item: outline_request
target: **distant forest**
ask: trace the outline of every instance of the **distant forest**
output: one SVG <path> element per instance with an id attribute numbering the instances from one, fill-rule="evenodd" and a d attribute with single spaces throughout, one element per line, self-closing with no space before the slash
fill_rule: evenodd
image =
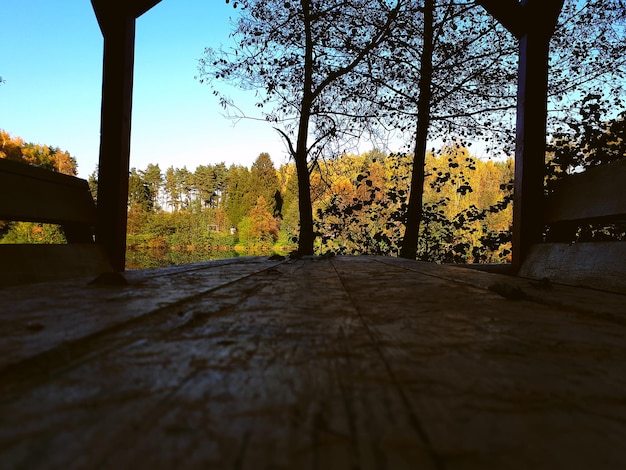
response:
<path id="1" fill-rule="evenodd" d="M 252 253 L 284 252 L 297 248 L 299 223 L 298 192 L 295 164 L 289 163 L 276 167 L 267 153 L 261 153 L 250 168 L 222 163 L 197 166 L 192 172 L 185 167 L 162 169 L 151 163 L 144 169 L 131 168 L 129 179 L 127 246 L 129 250 L 163 250 L 185 252 L 205 250 Z M 428 153 L 426 160 L 423 211 L 417 259 L 439 262 L 506 262 L 510 259 L 513 177 L 513 160 L 495 161 L 475 158 L 463 145 L 454 145 Z M 310 176 L 316 238 L 315 253 L 398 255 L 409 193 L 412 155 L 387 153 L 373 150 L 360 155 L 343 154 L 331 159 L 318 160 Z M 547 193 L 552 181 L 588 166 L 626 157 L 626 122 L 624 114 L 615 119 L 608 121 L 584 120 L 573 139 L 567 134 L 555 135 L 548 144 L 546 165 Z M 0 157 L 71 175 L 76 175 L 76 161 L 69 153 L 56 147 L 29 143 L 0 129 Z M 0 221 L 0 243 L 64 243 L 63 232 L 58 226 L 16 221 Z M 624 239 L 624 227 L 578 232 L 578 238 Z M 88 181 L 97 203 L 97 170 Z"/>
<path id="2" fill-rule="evenodd" d="M 197 166 L 192 172 L 185 167 L 162 169 L 152 163 L 143 169 L 132 168 L 129 175 L 128 228 L 127 249 L 243 251 L 247 253 L 261 253 L 293 250 L 297 245 L 299 217 L 296 174 L 294 164 L 283 164 L 277 169 L 268 154 L 261 153 L 250 168 L 222 163 Z M 443 262 L 487 262 L 508 260 L 510 245 L 512 161 L 485 161 L 472 157 L 467 149 L 452 147 L 429 155 L 421 241 L 419 258 Z M 407 204 L 411 155 L 390 155 L 374 150 L 361 155 L 341 155 L 334 159 L 319 162 L 311 175 L 311 195 L 314 207 L 317 251 L 347 254 L 397 254 L 403 214 Z M 71 175 L 76 175 L 76 162 L 68 153 L 57 148 L 28 143 L 1 130 L 0 157 L 23 162 Z M 64 241 L 62 230 L 53 225 L 5 221 L 0 226 L 0 243 L 59 243 Z M 97 170 L 88 178 L 93 196 L 97 202 Z"/>
<path id="3" fill-rule="evenodd" d="M 128 222 L 128 248 L 208 249 L 223 250 L 236 248 L 250 252 L 293 249 L 297 246 L 298 222 L 297 181 L 294 164 L 285 164 L 276 169 L 268 153 L 261 153 L 250 167 L 221 164 L 199 166 L 194 170 L 170 167 L 163 173 L 158 165 L 149 165 L 143 170 L 131 169 Z M 421 258 L 441 261 L 494 261 L 507 259 L 511 213 L 509 205 L 513 167 L 511 161 L 501 162 L 483 161 L 473 158 L 465 148 L 445 150 L 429 157 L 428 189 L 426 193 Z M 320 253 L 365 254 L 397 254 L 401 231 L 402 213 L 406 206 L 411 157 L 406 155 L 390 155 L 372 151 L 361 155 L 342 155 L 332 160 L 320 162 L 311 175 L 311 190 L 318 240 L 316 248 Z M 91 183 L 97 199 L 95 173 Z"/>

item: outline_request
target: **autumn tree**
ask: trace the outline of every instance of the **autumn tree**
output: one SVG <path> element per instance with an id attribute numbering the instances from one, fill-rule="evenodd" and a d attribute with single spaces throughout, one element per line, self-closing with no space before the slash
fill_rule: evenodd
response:
<path id="1" fill-rule="evenodd" d="M 57 147 L 26 142 L 21 137 L 13 137 L 8 133 L 0 129 L 0 158 L 16 161 L 43 168 L 56 172 L 74 176 L 77 174 L 77 164 L 75 158 L 66 151 L 64 151 Z"/>
<path id="2" fill-rule="evenodd" d="M 369 101 L 378 110 L 377 121 L 386 128 L 395 130 L 406 136 L 407 146 L 413 158 L 410 197 L 406 217 L 402 256 L 415 259 L 420 222 L 422 215 L 422 197 L 424 181 L 424 166 L 429 142 L 435 139 L 447 141 L 452 136 L 462 146 L 468 145 L 469 138 L 488 137 L 485 129 L 494 118 L 494 112 L 502 113 L 510 109 L 515 90 L 505 80 L 515 76 L 507 66 L 513 64 L 514 41 L 480 8 L 470 2 L 450 0 L 415 0 L 401 19 L 401 25 L 387 43 L 368 57 L 366 80 L 371 84 L 361 95 L 361 99 Z"/>
<path id="3" fill-rule="evenodd" d="M 623 0 L 565 1 L 550 47 L 550 71 L 548 85 L 549 110 L 548 119 L 548 134 L 567 132 L 574 118 L 578 118 L 575 126 L 579 126 L 589 117 L 579 111 L 590 101 L 599 105 L 597 109 L 605 111 L 604 119 L 613 119 L 625 109 L 626 85 L 626 7 Z"/>
<path id="4" fill-rule="evenodd" d="M 92 197 L 96 203 L 97 205 L 98 189 L 98 165 L 96 165 L 96 167 L 92 173 L 90 173 L 87 180 L 88 184 Z"/>
<path id="5" fill-rule="evenodd" d="M 281 221 L 280 226 L 280 243 L 286 246 L 292 245 L 297 238 L 299 224 L 297 179 L 294 164 L 282 164 L 278 170 L 280 190 L 282 205 L 280 212 Z"/>
<path id="6" fill-rule="evenodd" d="M 0 128 L 0 158 L 14 161 L 43 168 L 52 171 L 74 176 L 78 173 L 76 161 L 68 152 L 56 147 L 26 142 L 21 137 L 13 137 L 7 132 Z M 0 237 L 3 243 L 63 243 L 65 239 L 62 229 L 58 225 L 27 222 L 0 221 Z"/>
<path id="7" fill-rule="evenodd" d="M 263 196 L 259 196 L 254 206 L 251 210 L 249 215 L 250 221 L 250 235 L 252 239 L 263 244 L 271 244 L 277 241 L 279 231 L 276 219 L 271 213 L 270 208 L 270 204 L 265 200 Z"/>
<path id="8" fill-rule="evenodd" d="M 22 149 L 24 145 L 24 141 L 18 137 L 13 137 L 7 132 L 1 129 L 0 130 L 0 158 L 2 158 L 13 161 L 22 161 Z"/>
<path id="9" fill-rule="evenodd" d="M 356 82 L 353 74 L 370 52 L 385 42 L 393 30 L 398 13 L 408 0 L 385 1 L 381 0 L 335 0 L 331 1 L 307 0 L 288 2 L 273 0 L 242 0 L 233 4 L 242 8 L 233 35 L 236 42 L 233 48 L 226 50 L 207 49 L 200 63 L 200 80 L 213 84 L 217 78 L 247 89 L 254 89 L 260 92 L 259 108 L 271 106 L 271 110 L 265 112 L 265 118 L 271 122 L 284 139 L 297 170 L 300 223 L 299 250 L 301 254 L 313 254 L 314 236 L 309 174 L 311 170 L 309 164 L 322 154 L 331 140 L 349 136 L 350 131 L 342 117 L 354 114 L 352 107 L 355 103 L 349 96 Z M 221 101 L 224 106 L 234 105 L 222 93 Z"/>
<path id="10" fill-rule="evenodd" d="M 474 2 L 422 0 L 414 21 L 408 22 L 407 35 L 397 35 L 389 43 L 390 51 L 371 59 L 371 79 L 378 84 L 378 93 L 375 97 L 390 125 L 404 132 L 414 121 L 416 130 L 413 151 L 414 159 L 411 198 L 407 215 L 403 255 L 410 258 L 415 257 L 421 217 L 425 154 L 428 140 L 451 140 L 462 147 L 479 140 L 492 154 L 498 150 L 510 155 L 513 141 L 513 111 L 516 105 L 516 75 L 517 45 L 515 39 Z M 556 129 L 560 118 L 571 115 L 581 97 L 602 92 L 611 96 L 619 109 L 624 89 L 624 10 L 622 2 L 611 0 L 593 0 L 585 2 L 567 2 L 552 43 L 549 95 L 551 100 L 551 129 Z M 614 67 L 605 67 L 610 62 Z"/>

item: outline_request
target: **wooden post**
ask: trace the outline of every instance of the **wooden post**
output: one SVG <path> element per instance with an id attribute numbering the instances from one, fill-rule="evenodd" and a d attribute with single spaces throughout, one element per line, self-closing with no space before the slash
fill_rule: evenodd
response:
<path id="1" fill-rule="evenodd" d="M 98 220 L 96 232 L 96 242 L 103 244 L 115 271 L 124 271 L 126 242 L 128 184 L 130 148 L 133 73 L 134 53 L 135 18 L 130 16 L 113 18 L 103 30 L 104 42 L 104 54 L 101 123 L 101 138 L 98 183 Z"/>
<path id="2" fill-rule="evenodd" d="M 104 39 L 104 45 L 100 148 L 98 186 L 96 241 L 103 245 L 114 270 L 123 272 L 125 265 L 128 183 L 130 148 L 135 34 L 136 18 L 157 4 L 160 0 L 131 0 L 122 5 L 106 0 L 92 0 L 92 5 L 100 26 Z"/>
<path id="3" fill-rule="evenodd" d="M 481 5 L 497 19 L 519 39 L 519 55 L 518 78 L 516 134 L 514 203 L 513 210 L 513 251 L 512 266 L 514 271 L 518 270 L 527 254 L 531 245 L 542 241 L 544 225 L 544 191 L 548 70 L 549 43 L 554 31 L 564 0 L 533 0 L 478 0 Z"/>
<path id="4" fill-rule="evenodd" d="M 545 153 L 547 101 L 548 60 L 549 36 L 545 37 L 542 32 L 529 31 L 520 39 L 519 52 L 515 168 L 515 177 L 513 211 L 513 270 L 518 269 L 532 244 L 541 242 L 544 226 L 543 202 L 544 197 Z"/>

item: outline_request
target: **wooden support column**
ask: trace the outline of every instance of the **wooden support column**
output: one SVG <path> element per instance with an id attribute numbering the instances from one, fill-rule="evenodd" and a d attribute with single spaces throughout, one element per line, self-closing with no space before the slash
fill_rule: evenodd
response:
<path id="1" fill-rule="evenodd" d="M 92 4 L 104 38 L 103 78 L 101 118 L 101 133 L 98 184 L 96 242 L 103 245 L 114 270 L 123 272 L 125 265 L 128 183 L 130 151 L 135 28 L 136 18 L 157 4 L 160 0 L 132 0 L 122 4 L 105 0 L 92 0 Z"/>
<path id="2" fill-rule="evenodd" d="M 531 245 L 541 242 L 544 228 L 544 216 L 543 212 L 544 202 L 545 150 L 546 130 L 549 36 L 545 36 L 542 31 L 529 31 L 520 39 L 519 53 L 516 137 L 513 215 L 513 267 L 515 271 L 519 268 Z"/>
<path id="3" fill-rule="evenodd" d="M 115 271 L 124 271 L 126 242 L 128 182 L 130 151 L 132 95 L 134 52 L 135 17 L 124 16 L 112 19 L 103 30 L 104 42 L 104 55 L 101 124 L 101 138 L 98 183 L 98 197 L 97 206 L 98 220 L 96 232 L 96 242 L 103 244 Z"/>
<path id="4" fill-rule="evenodd" d="M 549 43 L 554 31 L 564 0 L 477 0 L 480 4 L 519 39 L 519 50 L 516 135 L 514 200 L 513 215 L 513 255 L 512 264 L 515 272 L 520 267 L 532 244 L 541 242 L 544 228 L 544 191 L 548 71 Z"/>

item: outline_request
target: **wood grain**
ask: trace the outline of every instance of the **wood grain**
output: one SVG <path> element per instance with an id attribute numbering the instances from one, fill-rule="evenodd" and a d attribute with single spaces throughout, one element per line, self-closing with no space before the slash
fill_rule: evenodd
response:
<path id="1" fill-rule="evenodd" d="M 518 273 L 522 277 L 537 279 L 547 278 L 555 282 L 572 285 L 577 285 L 610 291 L 626 293 L 626 242 L 614 242 L 601 242 L 566 244 L 562 243 L 547 243 L 534 246 L 530 253 L 528 258 Z"/>
<path id="2" fill-rule="evenodd" d="M 595 220 L 626 220 L 626 171 L 626 158 L 615 162 L 590 168 L 581 173 L 569 175 L 555 185 L 554 194 L 548 198 L 546 212 L 546 222 L 549 223 L 585 220 L 591 222 Z"/>
<path id="3" fill-rule="evenodd" d="M 96 214 L 96 208 L 86 181 L 78 178 L 6 160 L 0 158 L 0 219 L 5 220 L 32 221 L 62 224 L 66 222 L 80 222 L 88 224 L 95 224 Z"/>
<path id="4" fill-rule="evenodd" d="M 278 262 L 260 258 L 203 263 L 187 267 L 126 273 L 127 287 L 60 283 L 41 284 L 38 296 L 22 287 L 1 292 L 2 357 L 13 354 L 13 360 L 0 369 L 0 459 L 7 468 L 130 468 L 435 469 L 620 468 L 626 465 L 626 409 L 622 396 L 626 382 L 623 296 L 554 285 L 551 297 L 588 296 L 589 303 L 574 307 L 533 297 L 535 293 L 549 290 L 509 276 L 383 257 L 341 257 Z M 528 293 L 528 299 L 512 301 L 488 289 L 488 285 L 513 281 Z M 587 308 L 606 297 L 614 297 L 613 313 Z M 39 322 L 40 329 L 28 329 L 28 322 Z"/>

